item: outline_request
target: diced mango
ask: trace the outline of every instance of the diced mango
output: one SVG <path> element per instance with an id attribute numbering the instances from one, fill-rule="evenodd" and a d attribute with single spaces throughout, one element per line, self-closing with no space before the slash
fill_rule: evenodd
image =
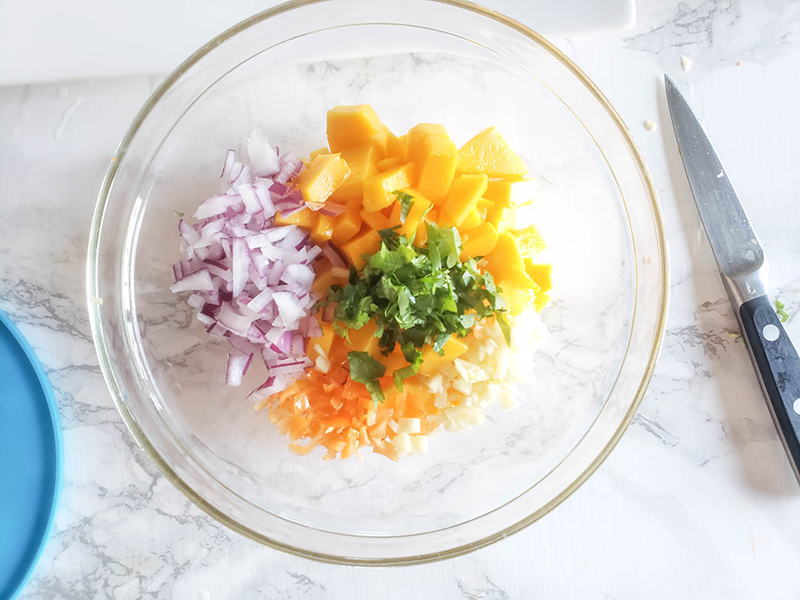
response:
<path id="1" fill-rule="evenodd" d="M 391 216 L 389 222 L 389 227 L 399 226 L 398 234 L 409 236 L 412 232 L 416 230 L 422 217 L 431 206 L 433 204 L 428 200 L 419 192 L 413 189 L 407 188 L 400 191 L 412 197 L 412 203 L 405 220 L 405 222 L 401 222 L 401 213 L 402 207 L 400 202 L 396 202 L 393 206 Z"/>
<path id="2" fill-rule="evenodd" d="M 504 207 L 496 205 L 495 203 L 483 198 L 477 203 L 476 208 L 483 222 L 490 223 L 497 229 L 498 229 L 504 213 Z"/>
<path id="3" fill-rule="evenodd" d="M 409 160 L 415 163 L 418 169 L 418 188 L 425 196 L 435 204 L 441 203 L 447 194 L 453 181 L 459 158 L 458 151 L 454 143 L 450 139 L 444 127 L 437 124 L 427 124 L 423 123 L 416 126 L 409 131 L 408 138 L 408 152 Z"/>
<path id="4" fill-rule="evenodd" d="M 337 106 L 327 112 L 327 136 L 331 152 L 337 152 L 371 142 L 383 125 L 370 105 L 352 105 L 350 106 Z"/>
<path id="5" fill-rule="evenodd" d="M 312 226 L 310 236 L 313 242 L 317 244 L 322 244 L 330 239 L 333 233 L 335 218 L 331 216 L 318 213 L 316 221 Z"/>
<path id="6" fill-rule="evenodd" d="M 408 161 L 408 134 L 404 134 L 397 137 L 397 155 L 402 157 Z"/>
<path id="7" fill-rule="evenodd" d="M 424 247 L 427 243 L 427 233 L 426 220 L 422 220 L 418 225 L 413 245 L 419 247 Z"/>
<path id="8" fill-rule="evenodd" d="M 310 338 L 308 341 L 308 355 L 311 360 L 315 360 L 320 355 L 316 348 L 317 344 L 322 350 L 326 357 L 330 358 L 331 354 L 332 345 L 334 341 L 335 333 L 331 323 L 323 322 L 320 325 L 322 332 L 322 336 L 317 338 Z"/>
<path id="9" fill-rule="evenodd" d="M 404 368 L 409 365 L 398 345 L 396 346 L 394 351 L 387 356 L 383 356 L 379 350 L 372 356 L 386 367 L 386 375 L 391 376 L 394 371 Z"/>
<path id="10" fill-rule="evenodd" d="M 499 225 L 500 230 L 516 231 L 530 227 L 535 220 L 535 207 L 531 204 L 514 207 L 503 207 Z"/>
<path id="11" fill-rule="evenodd" d="M 536 294 L 534 302 L 534 307 L 537 312 L 541 312 L 544 307 L 549 303 L 551 298 L 546 292 L 541 292 Z"/>
<path id="12" fill-rule="evenodd" d="M 525 274 L 523 259 L 516 240 L 513 234 L 509 232 L 503 232 L 498 235 L 497 242 L 494 250 L 486 256 L 487 260 L 486 268 L 493 276 L 496 282 L 502 282 L 514 276 L 515 272 Z"/>
<path id="13" fill-rule="evenodd" d="M 362 224 L 362 219 L 360 215 L 357 211 L 348 210 L 335 218 L 334 228 L 331 239 L 336 245 L 340 247 L 358 233 Z"/>
<path id="14" fill-rule="evenodd" d="M 500 177 L 521 176 L 527 173 L 527 168 L 521 158 L 517 155 L 494 127 L 490 127 L 469 140 L 459 151 L 459 160 L 457 171 L 463 173 L 484 173 L 490 177 Z"/>
<path id="15" fill-rule="evenodd" d="M 398 198 L 393 192 L 414 185 L 416 167 L 412 162 L 368 178 L 363 183 L 363 206 L 366 211 L 371 212 L 380 210 L 392 204 Z"/>
<path id="16" fill-rule="evenodd" d="M 279 212 L 275 214 L 275 225 L 281 226 L 290 225 L 296 225 L 303 228 L 312 229 L 318 214 L 306 207 L 305 207 L 286 216 Z"/>
<path id="17" fill-rule="evenodd" d="M 344 202 L 362 197 L 364 180 L 378 172 L 376 165 L 380 156 L 375 145 L 371 143 L 367 143 L 344 150 L 340 153 L 350 169 L 350 177 L 331 195 L 331 199 L 340 202 Z"/>
<path id="18" fill-rule="evenodd" d="M 525 266 L 525 271 L 534 282 L 538 285 L 542 292 L 546 293 L 552 289 L 552 264 L 535 264 L 529 257 L 524 260 Z"/>
<path id="19" fill-rule="evenodd" d="M 389 157 L 382 160 L 377 163 L 377 171 L 384 172 L 405 164 L 405 159 L 401 156 L 395 156 L 393 157 Z"/>
<path id="20" fill-rule="evenodd" d="M 361 270 L 366 263 L 362 256 L 366 255 L 369 256 L 373 254 L 380 248 L 381 238 L 378 232 L 374 230 L 369 230 L 360 234 L 350 241 L 345 244 L 341 249 L 350 262 L 357 270 Z"/>
<path id="21" fill-rule="evenodd" d="M 360 213 L 364 223 L 373 230 L 377 231 L 391 227 L 390 219 L 385 216 L 382 212 L 378 211 L 374 212 L 369 212 L 364 210 Z"/>
<path id="22" fill-rule="evenodd" d="M 348 336 L 349 340 L 345 340 L 344 343 L 351 351 L 358 351 L 370 353 L 377 351 L 380 338 L 374 336 L 377 329 L 375 322 L 371 320 L 359 329 L 348 329 Z"/>
<path id="23" fill-rule="evenodd" d="M 474 208 L 469 212 L 459 228 L 459 232 L 466 232 L 471 230 L 481 225 L 484 221 L 476 206 L 476 208 Z"/>
<path id="24" fill-rule="evenodd" d="M 498 233 L 494 226 L 490 223 L 483 223 L 474 229 L 463 234 L 462 239 L 463 250 L 461 258 L 463 259 L 489 255 L 495 249 L 498 238 Z"/>
<path id="25" fill-rule="evenodd" d="M 326 154 L 330 154 L 330 150 L 326 147 L 324 146 L 315 150 L 310 153 L 309 162 L 309 163 L 315 159 L 318 156 Z"/>
<path id="26" fill-rule="evenodd" d="M 538 287 L 532 279 L 523 271 L 517 271 L 505 279 L 500 283 L 501 289 L 501 296 L 506 303 L 511 314 L 515 316 L 523 312 L 532 306 L 535 306 L 536 291 Z"/>
<path id="27" fill-rule="evenodd" d="M 538 230 L 533 225 L 516 233 L 517 242 L 523 257 L 528 258 L 535 256 L 545 249 L 545 242 Z"/>
<path id="28" fill-rule="evenodd" d="M 450 362 L 455 358 L 465 353 L 468 349 L 466 345 L 453 336 L 445 344 L 443 348 L 443 355 L 440 355 L 431 348 L 424 350 L 422 356 L 422 362 L 418 373 L 425 375 L 434 375 L 441 367 Z"/>
<path id="29" fill-rule="evenodd" d="M 516 179 L 493 179 L 489 181 L 484 197 L 494 202 L 499 205 L 509 208 L 514 208 L 529 204 L 535 199 L 538 186 L 538 180 L 534 178 L 518 178 Z"/>
<path id="30" fill-rule="evenodd" d="M 386 125 L 382 126 L 373 138 L 380 151 L 383 158 L 399 157 L 405 160 L 405 147 Z"/>
<path id="31" fill-rule="evenodd" d="M 483 173 L 474 175 L 469 174 L 462 175 L 455 180 L 443 204 L 440 216 L 441 223 L 446 226 L 460 226 L 469 214 L 476 206 L 486 189 L 489 178 Z"/>
<path id="32" fill-rule="evenodd" d="M 313 159 L 308 168 L 303 171 L 299 178 L 299 187 L 306 202 L 320 206 L 330 197 L 332 193 L 340 187 L 350 175 L 350 170 L 344 159 L 338 154 L 322 154 Z"/>

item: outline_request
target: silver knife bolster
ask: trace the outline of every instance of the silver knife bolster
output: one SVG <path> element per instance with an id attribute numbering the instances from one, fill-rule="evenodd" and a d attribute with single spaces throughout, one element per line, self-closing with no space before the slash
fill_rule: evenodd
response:
<path id="1" fill-rule="evenodd" d="M 724 273 L 720 273 L 728 295 L 738 317 L 739 309 L 744 303 L 755 298 L 768 295 L 768 264 L 765 258 L 760 268 L 753 270 L 752 272 L 734 277 L 728 277 Z"/>

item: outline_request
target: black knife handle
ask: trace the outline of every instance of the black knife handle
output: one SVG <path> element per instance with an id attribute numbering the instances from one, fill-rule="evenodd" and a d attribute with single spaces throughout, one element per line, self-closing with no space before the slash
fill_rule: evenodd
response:
<path id="1" fill-rule="evenodd" d="M 739 309 L 743 331 L 747 342 L 772 414 L 773 419 L 784 444 L 790 462 L 796 476 L 800 482 L 800 358 L 766 295 L 745 302 Z"/>

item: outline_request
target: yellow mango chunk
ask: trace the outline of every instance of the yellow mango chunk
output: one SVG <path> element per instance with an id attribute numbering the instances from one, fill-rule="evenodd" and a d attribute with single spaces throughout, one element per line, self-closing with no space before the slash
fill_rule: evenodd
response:
<path id="1" fill-rule="evenodd" d="M 376 167 L 379 157 L 379 151 L 373 143 L 367 143 L 344 150 L 340 153 L 350 170 L 350 175 L 344 183 L 331 195 L 331 199 L 340 202 L 344 202 L 362 197 L 364 180 L 378 172 Z"/>
<path id="2" fill-rule="evenodd" d="M 305 207 L 300 210 L 288 215 L 284 217 L 282 213 L 278 212 L 275 216 L 275 225 L 281 226 L 290 225 L 296 225 L 303 228 L 311 229 L 316 221 L 317 213 Z"/>
<path id="3" fill-rule="evenodd" d="M 479 214 L 483 222 L 490 223 L 497 229 L 499 229 L 499 225 L 504 213 L 504 207 L 496 205 L 494 202 L 481 198 L 476 206 L 476 210 Z"/>
<path id="4" fill-rule="evenodd" d="M 402 207 L 400 202 L 396 202 L 393 206 L 389 222 L 389 227 L 399 226 L 398 233 L 402 235 L 410 236 L 412 232 L 416 231 L 424 214 L 433 204 L 420 193 L 413 189 L 408 188 L 401 190 L 403 193 L 412 196 L 412 203 L 405 220 L 405 222 L 401 222 L 401 213 Z"/>
<path id="5" fill-rule="evenodd" d="M 498 235 L 497 242 L 494 250 L 486 256 L 487 260 L 486 269 L 492 274 L 495 281 L 502 282 L 512 277 L 517 273 L 525 274 L 523 259 L 518 245 L 516 239 L 512 233 L 508 232 L 503 232 Z"/>
<path id="6" fill-rule="evenodd" d="M 321 322 L 320 325 L 322 332 L 322 336 L 317 338 L 308 338 L 308 355 L 310 359 L 315 361 L 319 354 L 319 353 L 316 347 L 318 345 L 326 357 L 330 358 L 332 346 L 334 341 L 335 335 L 332 324 L 325 322 Z"/>
<path id="7" fill-rule="evenodd" d="M 516 232 L 517 242 L 521 253 L 523 257 L 528 258 L 535 256 L 545 249 L 545 242 L 538 230 L 533 225 L 523 230 Z"/>
<path id="8" fill-rule="evenodd" d="M 437 124 L 427 124 L 423 123 L 416 126 L 409 131 L 408 138 L 408 152 L 409 160 L 415 163 L 418 169 L 418 187 L 421 193 L 435 204 L 442 203 L 452 183 L 459 160 L 458 150 L 455 145 L 450 139 L 444 127 Z"/>
<path id="9" fill-rule="evenodd" d="M 321 244 L 331 239 L 335 221 L 334 217 L 319 213 L 316 220 L 311 229 L 310 237 L 314 243 Z"/>
<path id="10" fill-rule="evenodd" d="M 397 156 L 402 156 L 406 160 L 408 160 L 408 134 L 404 134 L 397 137 Z"/>
<path id="11" fill-rule="evenodd" d="M 461 257 L 463 261 L 467 258 L 475 258 L 481 256 L 487 256 L 495 249 L 498 239 L 498 234 L 496 228 L 490 223 L 483 223 L 474 229 L 463 234 L 462 239 L 462 244 L 463 248 Z"/>
<path id="12" fill-rule="evenodd" d="M 373 212 L 380 210 L 392 204 L 398 198 L 392 192 L 414 185 L 416 167 L 412 162 L 368 178 L 363 182 L 363 206 L 366 211 Z"/>
<path id="13" fill-rule="evenodd" d="M 535 310 L 540 313 L 544 307 L 549 303 L 550 297 L 547 293 L 543 292 L 538 292 L 540 293 L 536 293 L 534 304 Z"/>
<path id="14" fill-rule="evenodd" d="M 463 173 L 484 173 L 490 177 L 500 177 L 521 176 L 527 173 L 527 168 L 521 158 L 517 155 L 494 127 L 490 127 L 469 140 L 459 151 L 459 160 L 457 171 Z"/>
<path id="15" fill-rule="evenodd" d="M 338 152 L 370 142 L 383 125 L 370 105 L 352 105 L 350 106 L 337 106 L 327 112 L 327 136 L 331 152 Z"/>
<path id="16" fill-rule="evenodd" d="M 344 343 L 347 348 L 352 351 L 360 351 L 370 353 L 376 352 L 380 338 L 373 336 L 377 330 L 377 326 L 374 321 L 369 321 L 359 329 L 348 329 L 348 336 L 349 340 L 345 338 Z"/>
<path id="17" fill-rule="evenodd" d="M 441 225 L 459 227 L 475 207 L 485 191 L 488 183 L 488 177 L 483 173 L 473 175 L 467 174 L 459 176 L 453 183 L 441 209 L 440 216 Z"/>
<path id="18" fill-rule="evenodd" d="M 343 244 L 353 238 L 360 230 L 362 223 L 362 219 L 359 213 L 355 211 L 348 211 L 335 218 L 334 227 L 331 239 L 336 245 L 341 247 Z"/>
<path id="19" fill-rule="evenodd" d="M 338 154 L 324 154 L 316 157 L 300 175 L 299 180 L 299 187 L 306 202 L 315 205 L 320 206 L 330 197 L 332 193 L 340 187 L 350 175 L 350 170 L 344 159 Z"/>
<path id="20" fill-rule="evenodd" d="M 459 231 L 463 233 L 471 230 L 479 226 L 484 222 L 484 218 L 481 217 L 481 215 L 477 208 L 473 208 L 468 214 L 462 223 L 459 227 Z"/>
<path id="21" fill-rule="evenodd" d="M 374 142 L 380 150 L 382 158 L 389 158 L 396 157 L 405 158 L 405 146 L 400 142 L 398 138 L 386 125 L 382 125 L 378 132 L 374 135 Z"/>
<path id="22" fill-rule="evenodd" d="M 539 287 L 541 291 L 546 293 L 552 289 L 552 264 L 535 264 L 529 257 L 524 260 L 525 266 L 525 270 L 528 275 Z"/>
<path id="23" fill-rule="evenodd" d="M 467 346 L 455 337 L 451 337 L 445 344 L 443 348 L 443 355 L 439 355 L 431 347 L 423 351 L 422 362 L 419 369 L 419 373 L 426 375 L 433 375 L 444 365 L 450 362 L 455 358 L 463 354 L 467 351 Z"/>
<path id="24" fill-rule="evenodd" d="M 498 229 L 502 230 L 517 231 L 525 229 L 531 226 L 535 220 L 535 207 L 531 204 L 514 207 L 503 207 Z M 499 207 L 499 205 L 494 206 Z"/>
<path id="25" fill-rule="evenodd" d="M 394 351 L 387 356 L 383 356 L 379 348 L 372 356 L 386 367 L 386 376 L 391 376 L 394 371 L 404 368 L 409 364 L 402 353 L 399 347 L 396 347 Z"/>
<path id="26" fill-rule="evenodd" d="M 370 256 L 376 252 L 380 248 L 381 238 L 377 231 L 373 230 L 363 232 L 342 246 L 342 251 L 350 262 L 357 270 L 361 270 L 367 262 L 361 257 L 365 255 Z"/>
<path id="27" fill-rule="evenodd" d="M 523 271 L 517 271 L 501 282 L 501 296 L 506 303 L 508 308 L 512 315 L 516 316 L 533 306 L 535 308 L 536 291 L 538 287 L 532 279 Z"/>
<path id="28" fill-rule="evenodd" d="M 399 156 L 395 156 L 393 157 L 385 158 L 377 163 L 377 171 L 384 172 L 402 165 L 406 162 L 403 157 Z"/>
<path id="29" fill-rule="evenodd" d="M 326 154 L 330 154 L 330 150 L 326 147 L 324 146 L 315 150 L 310 153 L 309 163 L 315 159 L 318 156 Z"/>
<path id="30" fill-rule="evenodd" d="M 378 211 L 374 212 L 370 212 L 363 210 L 360 214 L 364 223 L 373 230 L 377 231 L 391 227 L 390 219 L 385 216 L 382 212 Z"/>
<path id="31" fill-rule="evenodd" d="M 534 178 L 527 178 L 523 179 L 494 179 L 489 181 L 484 198 L 504 207 L 513 208 L 530 204 L 536 197 L 538 186 L 538 180 Z"/>

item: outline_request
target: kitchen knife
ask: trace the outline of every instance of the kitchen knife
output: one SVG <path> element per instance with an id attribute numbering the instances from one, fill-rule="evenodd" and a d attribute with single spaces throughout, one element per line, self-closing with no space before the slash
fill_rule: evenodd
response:
<path id="1" fill-rule="evenodd" d="M 767 264 L 764 253 L 726 172 L 700 124 L 672 80 L 665 75 L 666 94 L 671 118 L 683 163 L 697 207 L 728 294 L 735 311 L 774 421 L 796 477 L 800 483 L 800 358 L 785 331 L 767 295 Z"/>

